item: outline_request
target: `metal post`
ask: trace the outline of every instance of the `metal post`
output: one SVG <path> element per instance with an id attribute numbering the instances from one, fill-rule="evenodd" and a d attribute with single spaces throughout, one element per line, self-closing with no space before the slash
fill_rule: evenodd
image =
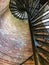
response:
<path id="1" fill-rule="evenodd" d="M 33 53 L 34 55 L 35 65 L 39 65 L 39 61 L 38 56 L 35 45 L 34 37 L 33 30 L 31 26 L 32 26 L 31 23 L 29 16 L 28 14 L 28 19 L 30 31 L 31 35 L 32 45 Z"/>
<path id="2" fill-rule="evenodd" d="M 34 57 L 35 63 L 35 65 L 41 65 L 39 63 L 38 54 L 36 52 L 35 44 L 34 37 L 34 33 L 33 35 L 34 30 L 33 32 L 31 21 L 30 18 L 31 14 L 30 16 L 31 12 L 29 10 L 29 1 L 27 0 L 26 3 L 26 5 L 28 17 L 29 26 L 31 35 L 32 45 Z"/>

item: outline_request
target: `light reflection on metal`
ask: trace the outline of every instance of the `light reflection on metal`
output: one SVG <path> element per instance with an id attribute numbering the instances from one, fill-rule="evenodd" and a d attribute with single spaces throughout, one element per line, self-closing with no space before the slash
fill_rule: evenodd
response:
<path id="1" fill-rule="evenodd" d="M 35 18 L 36 19 L 32 21 L 32 28 L 34 31 L 34 36 L 36 37 L 34 37 L 37 43 L 37 44 L 36 48 L 38 53 L 39 61 L 41 65 L 49 65 L 49 49 L 48 51 L 49 47 L 49 1 L 44 4 L 44 5 L 39 11 Z M 45 4 L 46 4 L 46 5 L 45 6 Z"/>

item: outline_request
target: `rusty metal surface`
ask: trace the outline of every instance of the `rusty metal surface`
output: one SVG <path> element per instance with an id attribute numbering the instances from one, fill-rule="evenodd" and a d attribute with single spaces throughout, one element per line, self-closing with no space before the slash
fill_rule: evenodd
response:
<path id="1" fill-rule="evenodd" d="M 26 20 L 23 21 L 23 20 L 19 20 L 13 17 L 13 16 L 10 11 L 8 7 L 6 11 L 4 11 L 4 13 L 2 13 L 2 15 L 0 15 L 0 65 L 18 65 L 23 62 L 23 61 L 26 60 L 29 56 L 31 56 L 33 53 L 32 53 L 32 44 L 31 44 L 32 42 L 31 42 L 30 31 L 29 31 L 29 25 L 28 25 L 28 22 Z M 9 0 L 0 0 L 0 13 L 1 13 L 1 11 L 3 11 L 4 8 L 6 9 L 5 6 L 8 6 L 6 5 L 8 3 Z M 3 4 L 3 1 L 7 1 L 5 4 Z M 5 5 L 5 6 L 4 5 Z"/>

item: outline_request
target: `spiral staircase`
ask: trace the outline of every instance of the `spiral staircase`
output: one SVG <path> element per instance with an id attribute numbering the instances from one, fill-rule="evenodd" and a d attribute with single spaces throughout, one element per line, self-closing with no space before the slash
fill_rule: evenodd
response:
<path id="1" fill-rule="evenodd" d="M 49 65 L 49 1 L 45 0 L 41 1 L 43 0 L 10 0 L 9 7 L 11 12 L 14 17 L 22 20 L 28 20 L 29 25 L 30 29 L 31 36 L 32 42 L 33 51 L 33 55 L 32 55 L 25 60 L 24 62 L 20 63 L 20 64 L 21 65 Z M 19 65 L 19 64 L 13 64 L 14 63 L 11 64 L 10 62 L 6 61 L 8 64 L 15 65 Z M 0 60 L 2 63 L 3 61 Z"/>
<path id="2" fill-rule="evenodd" d="M 33 50 L 34 55 L 33 55 L 28 58 L 26 59 L 28 60 L 26 60 L 19 65 L 27 65 L 27 62 L 31 61 L 30 62 L 30 64 L 28 63 L 28 65 L 44 65 L 49 65 L 49 49 L 48 51 L 49 47 L 49 1 L 44 0 L 46 1 L 38 0 L 16 0 L 18 1 L 14 0 L 16 1 L 12 0 L 10 2 L 10 9 L 12 14 L 16 17 L 20 19 L 24 19 L 22 20 L 27 19 L 28 19 L 30 29 L 32 42 Z M 34 61 L 35 59 L 35 63 Z M 21 6 L 18 6 L 19 5 Z"/>

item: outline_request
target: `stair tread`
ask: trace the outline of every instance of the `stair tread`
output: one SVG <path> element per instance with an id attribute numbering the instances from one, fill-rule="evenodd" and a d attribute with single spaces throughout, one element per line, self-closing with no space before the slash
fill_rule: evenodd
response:
<path id="1" fill-rule="evenodd" d="M 42 53 L 39 53 L 39 54 L 45 61 L 49 63 L 49 59 L 48 61 L 47 57 L 44 57 L 46 56 Z"/>
<path id="2" fill-rule="evenodd" d="M 49 40 L 48 40 L 41 38 L 35 38 L 36 40 L 41 41 L 47 43 L 49 43 Z"/>

